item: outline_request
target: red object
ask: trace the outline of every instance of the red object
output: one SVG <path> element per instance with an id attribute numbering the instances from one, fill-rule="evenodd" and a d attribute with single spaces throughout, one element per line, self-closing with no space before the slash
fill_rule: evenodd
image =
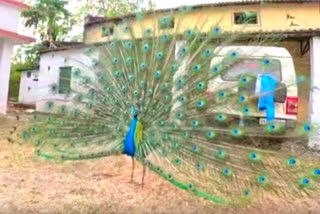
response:
<path id="1" fill-rule="evenodd" d="M 21 1 L 11 0 L 0 0 L 0 4 L 1 2 L 5 3 L 19 7 L 23 9 L 28 9 L 31 7 L 25 4 Z"/>
<path id="2" fill-rule="evenodd" d="M 286 100 L 286 114 L 291 115 L 297 115 L 298 111 L 298 97 L 287 97 Z"/>
<path id="3" fill-rule="evenodd" d="M 19 41 L 26 42 L 32 42 L 37 41 L 34 38 L 18 34 L 14 32 L 8 31 L 0 28 L 0 38 L 1 36 L 15 39 Z M 3 0 L 0 0 L 1 1 Z"/>

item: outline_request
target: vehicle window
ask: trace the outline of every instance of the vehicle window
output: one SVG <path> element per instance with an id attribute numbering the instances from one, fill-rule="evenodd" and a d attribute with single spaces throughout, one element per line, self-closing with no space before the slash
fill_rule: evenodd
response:
<path id="1" fill-rule="evenodd" d="M 260 74 L 264 74 L 266 73 L 274 75 L 279 80 L 281 80 L 281 65 L 280 61 L 275 59 L 271 59 L 268 61 L 268 65 L 264 65 L 264 63 L 263 59 L 245 59 L 235 63 L 232 65 L 230 65 L 230 68 L 221 74 L 221 78 L 226 81 L 238 81 L 241 76 L 245 74 L 256 76 Z"/>

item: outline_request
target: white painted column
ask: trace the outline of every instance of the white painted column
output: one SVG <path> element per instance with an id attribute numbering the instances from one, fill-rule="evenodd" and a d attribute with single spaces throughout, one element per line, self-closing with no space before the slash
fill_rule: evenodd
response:
<path id="1" fill-rule="evenodd" d="M 0 114 L 6 114 L 8 97 L 9 87 L 10 72 L 11 66 L 11 56 L 13 49 L 13 44 L 9 43 L 11 42 L 7 40 L 0 40 Z"/>
<path id="2" fill-rule="evenodd" d="M 318 36 L 316 37 L 312 37 L 310 40 L 310 58 L 311 68 L 310 79 L 310 83 L 311 91 L 310 89 L 309 112 L 309 116 L 311 123 L 315 124 L 316 126 L 320 128 L 320 37 Z M 312 149 L 320 150 L 320 132 L 319 132 L 309 138 L 309 147 L 314 148 Z"/>

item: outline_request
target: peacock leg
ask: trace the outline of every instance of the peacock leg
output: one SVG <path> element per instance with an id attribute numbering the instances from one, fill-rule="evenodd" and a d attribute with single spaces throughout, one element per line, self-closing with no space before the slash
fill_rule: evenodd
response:
<path id="1" fill-rule="evenodd" d="M 144 183 L 144 179 L 146 172 L 146 167 L 147 166 L 143 165 L 143 172 L 141 185 L 143 188 Z"/>
<path id="2" fill-rule="evenodd" d="M 131 178 L 130 182 L 133 182 L 134 171 L 135 167 L 135 161 L 133 156 L 132 159 L 132 169 Z"/>

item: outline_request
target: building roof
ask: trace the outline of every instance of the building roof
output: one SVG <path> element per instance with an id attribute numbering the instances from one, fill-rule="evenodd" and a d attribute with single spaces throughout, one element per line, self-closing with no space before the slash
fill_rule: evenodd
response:
<path id="1" fill-rule="evenodd" d="M 18 7 L 22 9 L 27 9 L 31 7 L 29 6 L 21 1 L 22 0 L 0 0 L 0 3 L 3 3 L 13 5 Z"/>
<path id="2" fill-rule="evenodd" d="M 35 41 L 35 39 L 34 38 L 18 34 L 18 33 L 13 32 L 5 30 L 0 28 L 0 38 L 2 37 L 15 41 L 13 42 L 17 44 L 30 43 Z"/>
<path id="3" fill-rule="evenodd" d="M 82 48 L 86 46 L 84 43 L 80 42 L 55 42 L 50 44 L 48 41 L 45 41 L 42 43 L 45 48 L 39 52 L 42 54 L 50 52 L 54 52 L 68 50 L 77 49 Z"/>
<path id="4" fill-rule="evenodd" d="M 306 3 L 319 2 L 320 5 L 320 0 L 214 0 L 214 2 L 210 3 L 199 4 L 187 5 L 188 6 L 192 6 L 193 10 L 194 9 L 209 7 L 216 7 L 224 6 L 243 5 L 256 4 L 275 3 Z M 110 22 L 118 22 L 122 20 L 127 18 L 131 18 L 136 16 L 136 13 L 132 13 L 121 16 L 113 17 L 106 17 L 90 16 L 90 15 L 86 17 L 85 26 L 86 27 L 88 27 L 92 25 L 105 23 Z M 173 8 L 161 9 L 154 11 L 147 11 L 146 14 L 150 13 L 159 12 L 157 13 L 165 12 L 176 11 L 180 9 L 182 7 L 176 7 L 178 8 Z"/>

